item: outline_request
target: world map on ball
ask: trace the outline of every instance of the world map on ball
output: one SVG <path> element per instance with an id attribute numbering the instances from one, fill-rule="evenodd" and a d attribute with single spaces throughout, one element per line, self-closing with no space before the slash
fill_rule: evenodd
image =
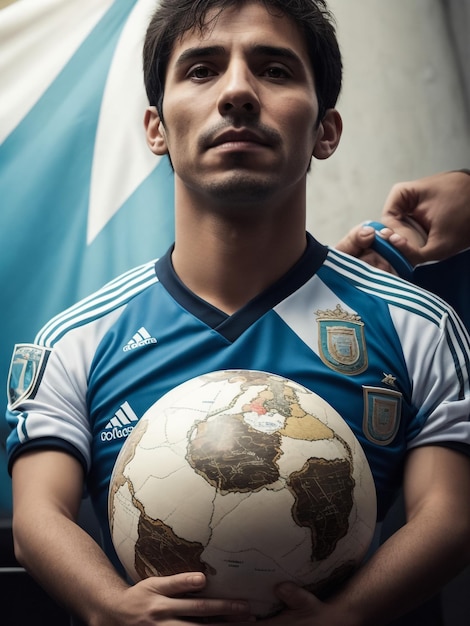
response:
<path id="1" fill-rule="evenodd" d="M 376 519 L 376 499 L 374 483 L 364 452 L 350 428 L 338 413 L 320 397 L 300 384 L 271 373 L 248 370 L 224 370 L 198 376 L 173 389 L 154 404 L 141 419 L 121 449 L 111 478 L 108 503 L 110 530 L 116 552 L 128 575 L 135 581 L 151 576 L 164 576 L 182 572 L 203 571 L 209 580 L 203 595 L 211 597 L 247 599 L 255 615 L 264 617 L 275 613 L 283 608 L 273 590 L 277 583 L 290 580 L 321 597 L 335 588 L 349 576 L 363 559 L 373 536 Z"/>

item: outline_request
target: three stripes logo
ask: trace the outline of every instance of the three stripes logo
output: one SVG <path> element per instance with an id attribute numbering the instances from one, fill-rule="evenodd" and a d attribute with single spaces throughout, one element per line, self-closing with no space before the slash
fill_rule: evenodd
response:
<path id="1" fill-rule="evenodd" d="M 145 327 L 141 327 L 133 336 L 131 340 L 123 347 L 123 352 L 128 352 L 141 347 L 152 344 L 156 344 L 157 340 L 149 334 Z"/>
<path id="2" fill-rule="evenodd" d="M 115 413 L 101 433 L 101 441 L 110 441 L 118 439 L 126 438 L 132 431 L 139 418 L 135 413 L 129 403 L 125 401 Z"/>

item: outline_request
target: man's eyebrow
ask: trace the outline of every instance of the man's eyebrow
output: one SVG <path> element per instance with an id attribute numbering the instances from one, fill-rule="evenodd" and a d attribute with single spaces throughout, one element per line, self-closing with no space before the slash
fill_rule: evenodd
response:
<path id="1" fill-rule="evenodd" d="M 301 59 L 292 49 L 287 47 L 267 45 L 258 44 L 253 46 L 251 50 L 253 54 L 260 56 L 264 56 L 289 60 L 298 63 L 302 63 Z"/>
<path id="2" fill-rule="evenodd" d="M 186 64 L 187 62 L 194 61 L 198 59 L 216 56 L 222 56 L 227 52 L 223 46 L 215 45 L 213 46 L 198 46 L 189 48 L 183 51 L 177 59 L 175 64 L 177 67 Z"/>
<path id="3" fill-rule="evenodd" d="M 181 66 L 189 62 L 209 57 L 223 56 L 227 53 L 225 47 L 220 45 L 213 45 L 211 46 L 198 46 L 189 48 L 183 51 L 176 61 L 176 67 Z M 261 44 L 255 44 L 249 48 L 249 53 L 256 56 L 268 57 L 289 60 L 299 64 L 303 64 L 300 58 L 291 48 Z"/>

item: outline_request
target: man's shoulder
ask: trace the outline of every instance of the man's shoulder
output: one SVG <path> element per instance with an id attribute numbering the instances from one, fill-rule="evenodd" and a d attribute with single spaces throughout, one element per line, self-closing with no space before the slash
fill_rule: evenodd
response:
<path id="1" fill-rule="evenodd" d="M 403 316 L 416 316 L 440 326 L 443 318 L 450 315 L 455 318 L 455 313 L 447 302 L 443 301 L 440 297 L 424 288 L 397 276 L 376 268 L 359 259 L 334 249 L 330 249 L 325 265 L 342 276 L 348 282 L 358 289 L 364 295 L 383 301 L 390 307 L 400 310 Z"/>
<path id="2" fill-rule="evenodd" d="M 115 278 L 96 291 L 80 300 L 54 317 L 46 323 L 36 336 L 34 343 L 41 346 L 52 347 L 69 331 L 109 315 L 129 302 L 158 281 L 155 271 L 155 259 L 129 270 Z"/>

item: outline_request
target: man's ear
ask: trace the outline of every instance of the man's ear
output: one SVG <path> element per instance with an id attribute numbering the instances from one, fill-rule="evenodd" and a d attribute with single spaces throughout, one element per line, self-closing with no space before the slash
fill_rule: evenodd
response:
<path id="1" fill-rule="evenodd" d="M 321 122 L 318 130 L 318 134 L 313 151 L 313 157 L 321 160 L 326 159 L 334 153 L 339 143 L 343 128 L 342 119 L 339 113 L 336 109 L 328 109 L 325 114 Z"/>
<path id="2" fill-rule="evenodd" d="M 155 106 L 151 106 L 146 109 L 144 120 L 144 125 L 146 133 L 147 143 L 151 151 L 155 154 L 161 156 L 168 153 L 168 150 L 165 130 Z"/>

